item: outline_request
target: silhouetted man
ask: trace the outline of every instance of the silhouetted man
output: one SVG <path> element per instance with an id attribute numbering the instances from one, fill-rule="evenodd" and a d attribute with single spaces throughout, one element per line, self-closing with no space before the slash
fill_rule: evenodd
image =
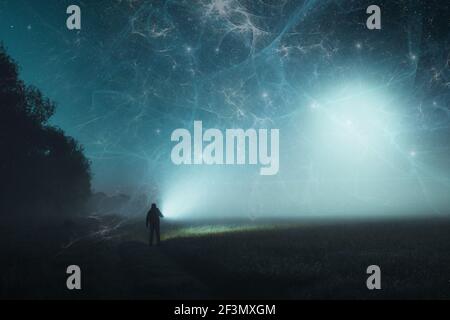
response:
<path id="1" fill-rule="evenodd" d="M 146 228 L 150 228 L 149 241 L 149 245 L 152 246 L 154 232 L 156 232 L 156 242 L 158 246 L 160 243 L 160 218 L 164 217 L 158 207 L 153 202 L 150 209 L 147 214 L 146 221 Z"/>

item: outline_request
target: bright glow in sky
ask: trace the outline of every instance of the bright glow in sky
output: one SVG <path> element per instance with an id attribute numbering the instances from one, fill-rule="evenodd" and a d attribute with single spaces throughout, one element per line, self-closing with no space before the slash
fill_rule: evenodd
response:
<path id="1" fill-rule="evenodd" d="M 263 216 L 318 215 L 322 216 L 351 215 L 386 215 L 405 212 L 405 208 L 412 213 L 416 213 L 414 209 L 424 207 L 423 187 L 431 187 L 425 179 L 419 180 L 410 161 L 409 145 L 402 139 L 401 133 L 409 128 L 399 119 L 399 112 L 403 107 L 400 100 L 387 88 L 360 82 L 351 81 L 332 85 L 315 97 L 314 108 L 299 106 L 298 112 L 292 114 L 280 129 L 282 138 L 281 150 L 282 158 L 279 175 L 272 177 L 258 176 L 256 170 L 246 167 L 241 168 L 219 167 L 174 168 L 178 172 L 169 179 L 169 187 L 164 187 L 162 210 L 172 218 L 245 216 L 252 218 Z M 445 202 L 445 198 L 436 195 L 435 206 Z"/>
<path id="2" fill-rule="evenodd" d="M 384 1 L 382 7 L 382 30 L 369 31 L 365 26 L 367 1 L 320 1 L 316 0 L 254 1 L 220 0 L 180 1 L 89 1 L 82 4 L 83 28 L 80 32 L 69 32 L 65 25 L 67 1 L 3 0 L 0 4 L 0 38 L 20 65 L 23 80 L 38 87 L 59 105 L 52 122 L 80 141 L 92 163 L 95 191 L 129 194 L 136 199 L 146 194 L 149 203 L 157 202 L 167 217 L 180 218 L 193 217 L 351 215 L 376 215 L 400 213 L 442 214 L 450 211 L 450 104 L 448 56 L 450 45 L 448 34 L 448 6 L 445 1 Z M 194 120 L 202 120 L 205 128 L 255 128 L 280 129 L 280 169 L 277 176 L 261 177 L 257 166 L 177 167 L 171 163 L 170 154 L 173 144 L 169 139 L 174 129 L 181 128 L 192 130 Z"/>

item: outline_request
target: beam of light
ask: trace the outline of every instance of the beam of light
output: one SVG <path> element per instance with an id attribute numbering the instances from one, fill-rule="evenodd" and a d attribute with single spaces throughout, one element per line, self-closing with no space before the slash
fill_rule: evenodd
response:
<path id="1" fill-rule="evenodd" d="M 169 186 L 164 194 L 163 209 L 172 218 L 244 217 L 251 218 L 274 216 L 295 216 L 299 217 L 314 216 L 388 216 L 393 214 L 416 213 L 415 209 L 428 210 L 424 203 L 424 180 L 418 181 L 418 175 L 414 173 L 411 160 L 417 158 L 417 150 L 411 150 L 400 134 L 408 128 L 400 117 L 403 106 L 393 93 L 385 87 L 363 82 L 337 83 L 320 93 L 312 104 L 299 108 L 303 111 L 281 127 L 283 142 L 281 152 L 283 159 L 279 175 L 272 177 L 260 177 L 248 167 L 243 167 L 238 170 L 224 166 L 219 167 L 177 168 L 180 172 L 171 176 Z"/>

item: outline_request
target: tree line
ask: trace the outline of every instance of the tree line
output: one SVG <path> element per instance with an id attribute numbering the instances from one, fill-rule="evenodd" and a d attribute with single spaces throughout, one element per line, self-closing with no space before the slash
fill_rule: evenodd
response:
<path id="1" fill-rule="evenodd" d="M 49 124 L 49 120 L 55 112 L 56 105 L 37 88 L 26 84 L 19 78 L 19 66 L 8 54 L 4 46 L 0 44 L 0 148 L 1 152 L 0 179 L 0 216 L 3 220 L 35 217 L 38 218 L 55 215 L 64 215 L 69 216 L 83 212 L 85 205 L 91 194 L 91 179 L 90 164 L 83 152 L 82 146 L 74 139 L 68 136 L 59 128 Z"/>

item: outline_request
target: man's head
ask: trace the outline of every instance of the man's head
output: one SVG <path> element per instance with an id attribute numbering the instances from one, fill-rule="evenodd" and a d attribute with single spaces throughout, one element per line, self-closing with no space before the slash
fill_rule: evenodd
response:
<path id="1" fill-rule="evenodd" d="M 156 204 L 154 203 L 152 203 L 151 208 L 156 208 Z"/>

